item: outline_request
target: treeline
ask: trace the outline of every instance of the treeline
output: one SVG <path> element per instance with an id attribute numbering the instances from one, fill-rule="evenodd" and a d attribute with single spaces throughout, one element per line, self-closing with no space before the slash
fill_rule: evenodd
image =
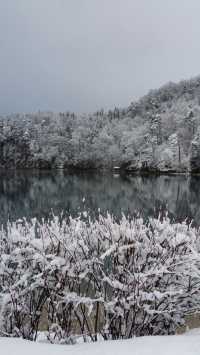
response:
<path id="1" fill-rule="evenodd" d="M 187 81 L 183 81 L 178 84 L 170 83 L 158 90 L 152 91 L 137 102 L 132 103 L 128 108 L 116 108 L 107 112 L 102 109 L 95 113 L 84 115 L 78 115 L 68 112 L 54 114 L 50 112 L 30 114 L 11 115 L 0 119 L 0 167 L 23 168 L 78 168 L 82 169 L 97 168 L 111 168 L 115 166 L 128 170 L 167 171 L 187 171 L 199 172 L 200 166 L 200 77 Z"/>

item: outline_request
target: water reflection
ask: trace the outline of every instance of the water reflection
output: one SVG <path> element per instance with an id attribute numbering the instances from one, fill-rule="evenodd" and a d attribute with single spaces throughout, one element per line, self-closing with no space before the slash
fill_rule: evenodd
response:
<path id="1" fill-rule="evenodd" d="M 89 210 L 93 215 L 97 213 L 99 208 L 104 213 L 108 211 L 119 217 L 122 212 L 126 214 L 132 215 L 137 212 L 141 213 L 144 217 L 151 216 L 157 216 L 159 212 L 168 209 L 171 217 L 176 220 L 182 220 L 187 217 L 194 220 L 196 225 L 200 225 L 200 210 L 199 206 L 200 198 L 200 177 L 172 176 L 149 177 L 143 176 L 126 176 L 115 174 L 97 174 L 93 173 L 73 174 L 68 174 L 64 172 L 18 171 L 19 172 L 10 171 L 6 173 L 1 171 L 0 180 L 0 223 L 4 223 L 9 218 L 13 220 L 18 218 L 27 217 L 48 217 L 52 209 L 56 215 L 61 213 L 61 211 L 70 212 L 74 215 L 83 210 Z"/>

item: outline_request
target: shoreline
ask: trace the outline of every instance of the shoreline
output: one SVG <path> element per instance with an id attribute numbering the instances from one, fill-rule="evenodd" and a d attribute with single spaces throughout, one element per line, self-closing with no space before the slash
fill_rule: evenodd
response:
<path id="1" fill-rule="evenodd" d="M 72 173 L 92 173 L 90 174 L 97 173 L 109 173 L 123 175 L 147 176 L 159 176 L 163 175 L 170 176 L 175 176 L 179 175 L 184 176 L 200 176 L 200 171 L 198 172 L 186 171 L 164 171 L 152 169 L 146 170 L 141 169 L 135 170 L 131 170 L 119 168 L 118 169 L 112 168 L 90 168 L 68 167 L 62 168 L 58 167 L 48 168 L 22 167 L 18 168 L 14 167 L 0 167 L 0 173 L 11 172 L 24 172 L 22 171 L 28 172 L 32 171 L 43 172 L 67 172 L 71 174 Z"/>

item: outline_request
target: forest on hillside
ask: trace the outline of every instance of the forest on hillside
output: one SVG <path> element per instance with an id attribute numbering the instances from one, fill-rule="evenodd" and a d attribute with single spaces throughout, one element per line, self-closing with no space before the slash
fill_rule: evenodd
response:
<path id="1" fill-rule="evenodd" d="M 77 115 L 70 112 L 55 113 L 49 112 L 40 112 L 28 114 L 16 114 L 0 117 L 0 168 L 39 168 L 43 169 L 66 168 L 77 168 L 81 169 L 118 167 L 124 170 L 132 171 L 179 172 L 200 172 L 200 77 L 177 83 L 169 83 L 157 90 L 153 90 L 136 102 L 132 102 L 127 108 L 116 108 L 107 112 L 102 109 L 92 114 Z"/>

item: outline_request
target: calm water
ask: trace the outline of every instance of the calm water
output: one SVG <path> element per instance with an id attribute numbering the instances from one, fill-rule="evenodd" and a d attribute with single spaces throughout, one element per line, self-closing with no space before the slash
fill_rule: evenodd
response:
<path id="1" fill-rule="evenodd" d="M 176 220 L 183 220 L 186 216 L 194 220 L 196 225 L 200 225 L 200 177 L 170 176 L 151 177 L 131 176 L 123 176 L 111 174 L 96 174 L 92 173 L 76 174 L 68 174 L 64 172 L 49 172 L 25 171 L 11 172 L 1 172 L 0 179 L 0 223 L 4 223 L 8 218 L 12 220 L 24 217 L 45 217 L 49 216 L 52 209 L 56 215 L 63 212 L 75 215 L 84 210 L 89 210 L 92 215 L 97 214 L 99 208 L 103 214 L 107 211 L 112 213 L 118 218 L 122 212 L 126 214 L 132 215 L 139 211 L 143 217 L 152 216 L 157 216 L 160 210 L 168 209 L 170 216 Z"/>

